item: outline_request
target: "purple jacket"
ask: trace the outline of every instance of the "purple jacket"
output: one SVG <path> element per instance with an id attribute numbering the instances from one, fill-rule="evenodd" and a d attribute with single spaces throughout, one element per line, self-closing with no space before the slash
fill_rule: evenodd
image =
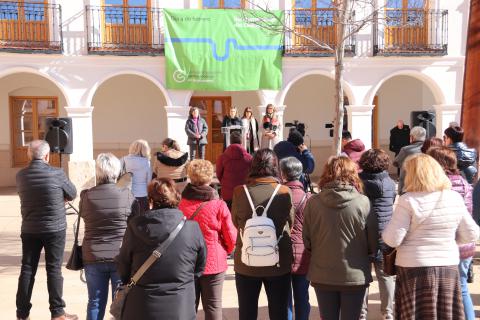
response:
<path id="1" fill-rule="evenodd" d="M 284 184 L 291 189 L 293 205 L 295 209 L 295 217 L 291 234 L 292 246 L 294 258 L 292 265 L 292 274 L 296 274 L 303 275 L 307 274 L 310 261 L 310 253 L 305 249 L 302 236 L 304 216 L 303 212 L 307 201 L 312 194 L 308 193 L 302 204 L 300 204 L 305 194 L 302 183 L 299 181 L 291 181 Z"/>
<path id="2" fill-rule="evenodd" d="M 460 175 L 448 175 L 452 185 L 452 190 L 458 192 L 463 198 L 468 211 L 472 214 L 472 188 L 470 184 Z M 460 255 L 460 259 L 465 259 L 474 256 L 475 252 L 475 243 L 471 243 L 469 244 L 459 245 Z"/>

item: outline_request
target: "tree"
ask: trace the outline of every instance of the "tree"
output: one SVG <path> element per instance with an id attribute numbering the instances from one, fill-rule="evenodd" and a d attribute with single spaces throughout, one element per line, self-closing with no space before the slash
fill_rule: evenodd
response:
<path id="1" fill-rule="evenodd" d="M 334 45 L 325 42 L 305 33 L 300 32 L 276 15 L 274 11 L 269 8 L 268 1 L 263 4 L 259 4 L 251 0 L 247 0 L 253 10 L 243 9 L 243 17 L 246 22 L 256 25 L 269 32 L 276 33 L 290 33 L 307 40 L 317 47 L 332 52 L 334 56 L 335 74 L 335 105 L 334 136 L 333 140 L 334 144 L 333 153 L 338 156 L 341 152 L 341 141 L 343 128 L 344 106 L 344 92 L 343 88 L 345 45 L 348 40 L 369 24 L 385 22 L 387 18 L 382 13 L 386 6 L 378 6 L 377 0 L 332 0 L 330 6 L 333 12 L 333 23 L 335 27 L 335 40 Z M 423 7 L 423 0 L 415 0 L 408 3 L 413 7 L 418 6 Z M 412 17 L 408 19 L 401 19 L 397 26 L 404 24 L 413 24 Z M 358 12 L 362 14 L 360 19 L 355 19 L 359 16 Z"/>

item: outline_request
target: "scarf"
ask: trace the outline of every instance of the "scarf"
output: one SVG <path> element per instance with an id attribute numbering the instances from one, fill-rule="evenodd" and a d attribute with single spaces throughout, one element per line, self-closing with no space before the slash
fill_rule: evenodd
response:
<path id="1" fill-rule="evenodd" d="M 196 186 L 189 183 L 185 188 L 182 193 L 182 198 L 185 198 L 191 200 L 196 200 L 207 201 L 217 199 L 219 198 L 217 191 L 213 188 L 209 186 L 204 185 L 200 186 Z"/>

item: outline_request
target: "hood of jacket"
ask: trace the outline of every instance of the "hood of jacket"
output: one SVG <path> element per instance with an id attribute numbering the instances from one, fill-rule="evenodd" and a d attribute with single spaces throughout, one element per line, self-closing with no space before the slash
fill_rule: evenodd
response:
<path id="1" fill-rule="evenodd" d="M 175 208 L 161 208 L 163 209 L 150 210 L 141 215 L 134 217 L 130 222 L 133 232 L 146 244 L 151 245 L 155 245 L 164 241 L 184 217 L 183 213 L 179 210 Z"/>
<path id="2" fill-rule="evenodd" d="M 163 153 L 161 152 L 157 152 L 156 156 L 158 161 L 167 166 L 179 167 L 180 166 L 184 164 L 188 159 L 188 153 L 181 152 L 174 149 L 170 149 Z"/>
<path id="3" fill-rule="evenodd" d="M 369 173 L 363 172 L 359 173 L 360 178 L 365 186 L 365 190 L 368 190 L 368 196 L 376 198 L 384 196 L 385 187 L 384 183 L 384 179 L 388 178 L 389 176 L 387 171 L 383 171 L 378 173 Z"/>
<path id="4" fill-rule="evenodd" d="M 365 150 L 365 146 L 363 142 L 359 139 L 354 139 L 347 143 L 344 147 L 344 152 L 348 154 L 352 152 L 362 152 Z"/>
<path id="5" fill-rule="evenodd" d="M 336 182 L 332 182 L 325 185 L 322 189 L 319 195 L 321 201 L 323 205 L 330 208 L 341 209 L 348 207 L 350 202 L 361 196 L 354 186 L 347 184 Z"/>
<path id="6" fill-rule="evenodd" d="M 232 144 L 226 148 L 223 154 L 226 157 L 231 160 L 243 159 L 247 153 L 247 152 L 243 146 L 239 144 Z"/>

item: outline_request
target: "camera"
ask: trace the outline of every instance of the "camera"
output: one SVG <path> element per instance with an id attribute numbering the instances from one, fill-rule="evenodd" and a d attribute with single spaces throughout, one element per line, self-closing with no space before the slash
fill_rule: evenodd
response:
<path id="1" fill-rule="evenodd" d="M 332 137 L 334 136 L 334 124 L 332 123 L 326 123 L 325 126 L 326 129 L 330 129 L 329 132 L 329 136 Z"/>
<path id="2" fill-rule="evenodd" d="M 293 122 L 289 122 L 285 123 L 285 127 L 289 127 L 294 128 L 302 134 L 302 136 L 305 136 L 306 131 L 306 127 L 304 123 L 302 123 L 297 120 L 293 120 Z"/>

